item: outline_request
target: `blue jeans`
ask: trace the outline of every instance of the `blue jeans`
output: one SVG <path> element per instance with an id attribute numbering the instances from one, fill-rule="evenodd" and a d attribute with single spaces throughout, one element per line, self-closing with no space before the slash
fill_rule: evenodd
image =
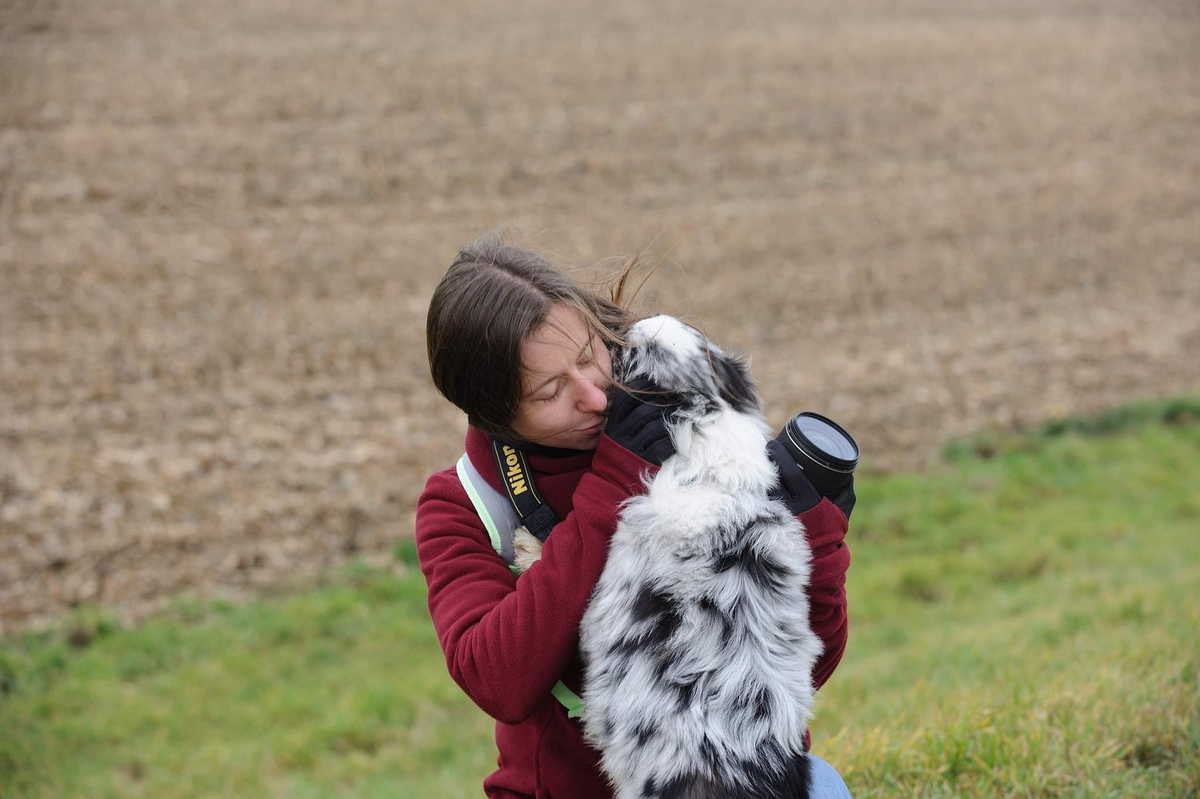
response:
<path id="1" fill-rule="evenodd" d="M 811 781 L 810 799 L 853 799 L 844 781 L 835 769 L 827 762 L 813 754 L 809 753 Z"/>

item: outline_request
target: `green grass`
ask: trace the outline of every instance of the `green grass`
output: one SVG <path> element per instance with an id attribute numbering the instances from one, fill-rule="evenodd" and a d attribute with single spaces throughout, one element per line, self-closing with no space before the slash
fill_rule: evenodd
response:
<path id="1" fill-rule="evenodd" d="M 925 474 L 862 477 L 852 531 L 851 640 L 843 663 L 821 695 L 813 730 L 815 750 L 840 767 L 857 797 L 1189 797 L 1200 791 L 1200 430 L 1194 411 L 1167 413 L 1161 403 L 1110 413 L 1120 424 L 1079 419 L 1021 436 L 981 437 L 950 447 L 947 467 Z M 82 612 L 53 632 L 16 636 L 0 641 L 0 797 L 205 796 L 456 797 L 482 795 L 478 784 L 494 763 L 490 724 L 448 678 L 430 626 L 410 543 L 397 546 L 398 573 L 358 566 L 304 594 L 243 605 L 184 602 L 149 623 L 127 630 L 94 611 Z"/>
<path id="2" fill-rule="evenodd" d="M 0 669 L 6 694 L 0 701 L 0 796 L 61 797 L 290 796 L 460 796 L 494 758 L 489 725 L 447 677 L 425 608 L 423 580 L 414 568 L 397 575 L 360 567 L 349 569 L 332 585 L 290 598 L 244 605 L 180 603 L 171 613 L 135 629 L 124 629 L 83 613 L 60 632 L 11 638 L 0 649 Z"/>
<path id="3" fill-rule="evenodd" d="M 1061 796 L 1098 797 L 1196 796 L 1200 781 L 1200 431 L 1174 403 L 1138 406 L 1091 420 L 1054 424 L 973 458 L 958 450 L 946 471 L 863 481 L 855 522 L 850 594 L 853 633 L 843 664 L 821 696 L 814 732 L 817 750 L 842 768 L 856 796 Z"/>

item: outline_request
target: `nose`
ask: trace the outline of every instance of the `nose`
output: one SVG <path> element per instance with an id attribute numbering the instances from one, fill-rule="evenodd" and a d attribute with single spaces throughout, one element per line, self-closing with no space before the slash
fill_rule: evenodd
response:
<path id="1" fill-rule="evenodd" d="M 604 385 L 598 380 L 583 378 L 581 382 L 577 406 L 580 411 L 586 413 L 602 413 L 607 409 L 608 399 Z"/>

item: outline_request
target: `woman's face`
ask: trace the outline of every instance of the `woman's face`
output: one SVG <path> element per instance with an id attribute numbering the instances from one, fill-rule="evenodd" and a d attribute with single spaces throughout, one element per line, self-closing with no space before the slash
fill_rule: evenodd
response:
<path id="1" fill-rule="evenodd" d="M 603 341 L 595 335 L 579 311 L 567 305 L 554 304 L 543 324 L 528 335 L 521 345 L 522 394 L 512 426 L 514 431 L 530 442 L 547 446 L 584 450 L 594 448 L 603 430 L 608 400 L 605 391 L 611 381 L 611 359 Z"/>

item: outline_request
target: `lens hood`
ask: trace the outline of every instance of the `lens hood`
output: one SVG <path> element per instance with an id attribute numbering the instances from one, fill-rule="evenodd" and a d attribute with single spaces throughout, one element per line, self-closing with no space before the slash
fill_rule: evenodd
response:
<path id="1" fill-rule="evenodd" d="M 803 456 L 824 469 L 842 474 L 851 474 L 857 466 L 859 457 L 859 448 L 852 436 L 839 425 L 826 417 L 813 412 L 803 412 L 793 417 L 785 426 L 786 442 L 798 460 Z"/>

